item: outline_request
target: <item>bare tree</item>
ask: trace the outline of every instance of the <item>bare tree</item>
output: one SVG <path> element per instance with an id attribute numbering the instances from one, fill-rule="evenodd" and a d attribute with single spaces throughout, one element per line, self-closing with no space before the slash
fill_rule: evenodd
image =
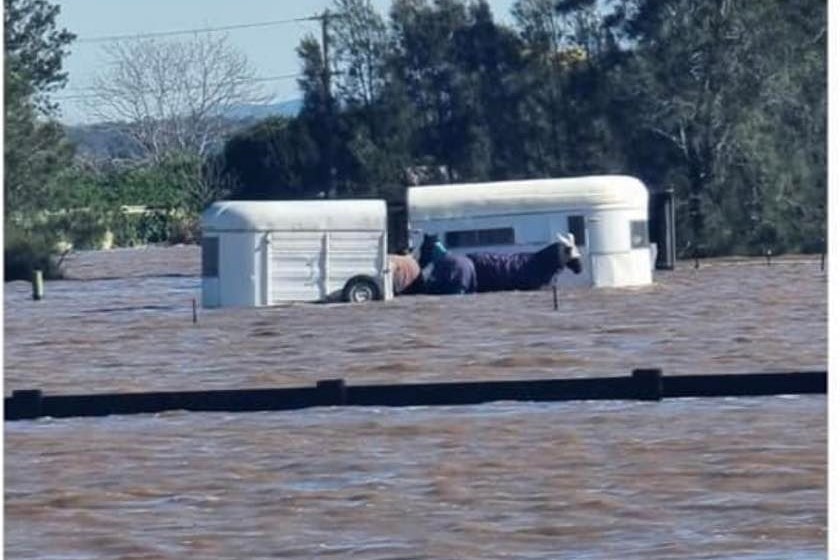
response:
<path id="1" fill-rule="evenodd" d="M 111 43 L 104 49 L 109 62 L 106 69 L 93 80 L 97 93 L 89 109 L 104 121 L 130 122 L 130 133 L 148 157 L 157 160 L 173 151 L 204 156 L 213 143 L 219 141 L 226 128 L 225 114 L 236 105 L 260 101 L 254 71 L 246 56 L 229 43 L 226 36 L 196 35 L 193 39 L 184 41 L 146 39 Z"/>

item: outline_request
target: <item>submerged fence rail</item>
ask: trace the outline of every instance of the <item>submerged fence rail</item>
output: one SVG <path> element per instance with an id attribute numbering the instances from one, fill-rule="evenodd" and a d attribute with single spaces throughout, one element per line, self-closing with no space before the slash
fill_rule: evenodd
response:
<path id="1" fill-rule="evenodd" d="M 636 369 L 631 376 L 509 381 L 489 381 L 347 386 L 343 379 L 320 380 L 315 387 L 134 393 L 110 393 L 83 395 L 45 395 L 39 390 L 17 390 L 5 399 L 5 420 L 98 416 L 117 414 L 157 413 L 174 410 L 244 412 L 292 410 L 320 406 L 415 406 L 470 405 L 496 401 L 637 400 L 657 401 L 664 398 L 745 396 L 762 396 L 788 394 L 825 394 L 827 390 L 827 371 L 771 373 L 754 373 L 663 376 L 660 369 Z"/>

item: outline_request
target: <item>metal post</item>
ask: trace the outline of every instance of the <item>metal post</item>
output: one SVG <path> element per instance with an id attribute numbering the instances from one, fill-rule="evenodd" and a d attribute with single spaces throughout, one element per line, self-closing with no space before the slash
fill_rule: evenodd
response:
<path id="1" fill-rule="evenodd" d="M 327 198 L 334 198 L 336 195 L 336 173 L 335 164 L 333 131 L 334 127 L 333 118 L 333 103 L 331 95 L 331 85 L 330 81 L 331 75 L 330 62 L 328 25 L 331 15 L 328 9 L 325 9 L 321 17 L 322 29 L 322 45 L 323 53 L 322 86 L 323 90 L 326 137 L 327 176 Z"/>
<path id="2" fill-rule="evenodd" d="M 37 301 L 43 299 L 44 292 L 43 275 L 42 270 L 33 270 L 32 288 L 33 292 L 32 293 L 33 300 Z"/>
<path id="3" fill-rule="evenodd" d="M 674 196 L 674 190 L 670 188 L 654 193 L 651 197 L 649 206 L 651 238 L 657 245 L 657 256 L 655 265 L 657 270 L 673 270 L 675 265 L 676 253 Z"/>
<path id="4" fill-rule="evenodd" d="M 821 239 L 821 253 L 820 270 L 823 271 L 825 270 L 826 244 L 825 238 Z"/>

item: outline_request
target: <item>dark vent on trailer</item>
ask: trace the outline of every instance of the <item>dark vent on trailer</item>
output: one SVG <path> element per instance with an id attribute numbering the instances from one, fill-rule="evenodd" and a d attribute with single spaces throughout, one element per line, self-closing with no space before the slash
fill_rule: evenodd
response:
<path id="1" fill-rule="evenodd" d="M 650 244 L 649 240 L 648 225 L 647 221 L 644 220 L 630 221 L 631 235 L 631 248 L 647 248 Z"/>
<path id="2" fill-rule="evenodd" d="M 516 242 L 513 228 L 497 228 L 495 229 L 451 231 L 446 233 L 445 242 L 447 247 L 451 248 L 466 247 L 495 246 L 493 245 L 512 245 Z"/>
<path id="3" fill-rule="evenodd" d="M 568 216 L 567 222 L 568 226 L 568 232 L 574 236 L 576 246 L 586 246 L 586 238 L 585 221 L 584 216 L 578 215 Z"/>
<path id="4" fill-rule="evenodd" d="M 202 277 L 218 277 L 219 273 L 219 241 L 218 237 L 203 237 L 201 242 L 202 256 Z"/>

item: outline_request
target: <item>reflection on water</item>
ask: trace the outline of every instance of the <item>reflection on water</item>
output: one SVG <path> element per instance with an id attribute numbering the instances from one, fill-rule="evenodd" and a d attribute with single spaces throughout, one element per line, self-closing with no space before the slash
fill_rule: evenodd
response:
<path id="1" fill-rule="evenodd" d="M 8 423 L 5 427 L 5 548 L 9 558 L 273 558 L 277 557 L 442 558 L 733 558 L 749 560 L 825 558 L 826 521 L 826 399 L 819 396 L 742 399 L 685 399 L 660 402 L 498 403 L 472 407 L 386 409 L 331 409 L 245 414 L 186 413 Z M 826 365 L 826 282 L 817 262 L 763 266 L 722 264 L 658 274 L 654 286 L 631 290 L 571 290 L 561 295 L 561 312 L 554 312 L 551 292 L 494 294 L 448 298 L 416 297 L 369 305 L 294 305 L 269 309 L 204 310 L 192 325 L 192 298 L 199 298 L 196 248 L 80 254 L 69 269 L 80 280 L 46 283 L 46 300 L 33 303 L 26 283 L 5 285 L 5 390 L 40 388 L 53 393 L 259 387 L 311 384 L 322 378 L 343 377 L 351 383 L 533 378 L 628 374 L 633 367 L 662 367 L 667 374 L 825 369 Z"/>

